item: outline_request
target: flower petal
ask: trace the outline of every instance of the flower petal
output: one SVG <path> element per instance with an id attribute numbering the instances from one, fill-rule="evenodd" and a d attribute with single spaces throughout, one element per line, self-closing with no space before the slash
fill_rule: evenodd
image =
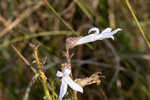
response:
<path id="1" fill-rule="evenodd" d="M 110 33 L 113 35 L 119 31 L 123 30 L 120 28 L 118 28 Z"/>
<path id="2" fill-rule="evenodd" d="M 100 33 L 102 34 L 107 32 L 111 32 L 112 28 L 107 28 Z"/>
<path id="3" fill-rule="evenodd" d="M 65 69 L 64 74 L 64 76 L 69 76 L 71 72 L 71 70 L 69 69 Z"/>
<path id="4" fill-rule="evenodd" d="M 74 90 L 79 92 L 83 93 L 83 88 L 72 80 L 69 76 L 64 78 L 66 83 Z"/>
<path id="5" fill-rule="evenodd" d="M 58 77 L 62 77 L 63 75 L 63 73 L 59 71 L 57 71 L 56 76 Z"/>
<path id="6" fill-rule="evenodd" d="M 76 45 L 79 45 L 87 43 L 96 41 L 97 39 L 97 34 L 93 34 L 95 33 L 88 35 L 80 38 L 76 43 Z"/>
<path id="7" fill-rule="evenodd" d="M 111 32 L 111 28 L 108 28 L 106 29 L 102 32 L 101 33 L 99 36 L 99 40 L 102 40 L 106 38 L 112 38 L 114 41 L 114 39 L 113 35 L 117 33 L 119 31 L 121 31 L 121 29 L 119 28 Z"/>
<path id="8" fill-rule="evenodd" d="M 92 33 L 90 32 L 95 31 L 94 34 L 99 34 L 99 29 L 96 27 L 92 27 L 94 28 L 89 29 L 88 33 Z"/>
<path id="9" fill-rule="evenodd" d="M 111 39 L 114 40 L 114 36 L 110 36 Z"/>
<path id="10" fill-rule="evenodd" d="M 64 79 L 63 77 L 60 89 L 59 98 L 61 100 L 62 100 L 62 99 L 66 93 L 67 91 L 67 84 L 64 80 Z"/>

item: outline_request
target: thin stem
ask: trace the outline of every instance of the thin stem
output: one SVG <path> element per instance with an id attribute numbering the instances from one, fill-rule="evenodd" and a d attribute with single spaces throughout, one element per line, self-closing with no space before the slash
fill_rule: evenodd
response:
<path id="1" fill-rule="evenodd" d="M 39 68 L 40 77 L 41 77 L 44 90 L 45 94 L 45 95 L 46 98 L 44 99 L 48 100 L 52 100 L 48 89 L 47 82 L 47 78 L 42 70 L 41 70 L 43 66 L 39 59 L 38 54 L 37 47 L 35 47 L 34 50 L 34 56 L 37 64 Z"/>
<path id="2" fill-rule="evenodd" d="M 30 39 L 38 37 L 42 37 L 50 35 L 71 35 L 74 33 L 70 31 L 49 31 L 51 32 L 46 32 L 34 33 L 30 35 L 21 36 L 13 39 L 9 41 L 4 41 L 4 42 L 0 44 L 0 49 L 5 47 L 11 44 L 21 41 Z"/>
<path id="3" fill-rule="evenodd" d="M 18 51 L 16 47 L 12 44 L 11 46 L 17 54 L 24 62 L 26 65 L 30 66 L 31 70 L 36 74 L 37 74 L 37 72 L 35 68 L 33 67 L 32 66 L 28 60 Z"/>
<path id="4" fill-rule="evenodd" d="M 144 39 L 147 44 L 147 45 L 150 49 L 150 44 L 146 36 L 145 35 L 145 34 L 136 16 L 128 0 L 125 0 L 128 7 L 136 23 L 138 27 L 141 32 L 142 35 Z"/>
<path id="5" fill-rule="evenodd" d="M 51 82 L 52 92 L 52 100 L 55 100 L 55 91 L 54 82 Z"/>
<path id="6" fill-rule="evenodd" d="M 62 21 L 63 24 L 67 27 L 69 28 L 67 29 L 69 29 L 78 36 L 78 33 L 69 25 L 70 24 L 66 22 L 57 12 L 47 0 L 43 0 L 47 6 L 56 16 L 60 21 Z"/>
<path id="7" fill-rule="evenodd" d="M 78 100 L 77 93 L 76 91 L 73 91 L 73 94 L 74 100 Z"/>
<path id="8" fill-rule="evenodd" d="M 69 63 L 71 67 L 71 57 L 69 53 L 69 49 L 67 49 L 66 52 L 66 58 L 68 65 Z M 73 96 L 74 100 L 78 100 L 77 93 L 76 91 L 73 91 Z M 73 78 L 72 74 L 72 70 L 70 76 L 72 78 Z"/>

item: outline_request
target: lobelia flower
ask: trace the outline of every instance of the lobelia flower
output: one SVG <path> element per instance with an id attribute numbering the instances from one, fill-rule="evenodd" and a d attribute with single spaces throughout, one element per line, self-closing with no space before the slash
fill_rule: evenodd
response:
<path id="1" fill-rule="evenodd" d="M 112 38 L 114 41 L 114 36 L 113 35 L 117 33 L 117 32 L 123 30 L 120 28 L 118 28 L 112 31 L 112 28 L 107 28 L 101 32 L 99 30 L 97 27 L 94 27 L 92 28 L 87 32 L 90 33 L 94 31 L 94 33 L 88 35 L 83 37 L 71 37 L 66 40 L 67 41 L 66 46 L 68 48 L 72 48 L 78 45 L 81 45 L 86 43 L 93 42 L 97 40 L 102 40 L 108 38 Z"/>
<path id="2" fill-rule="evenodd" d="M 64 73 L 59 71 L 57 71 L 56 76 L 58 77 L 62 77 L 60 91 L 59 95 L 59 99 L 62 100 L 62 99 L 66 93 L 67 92 L 68 84 L 70 88 L 71 87 L 73 90 L 83 93 L 83 88 L 79 85 L 73 81 L 69 75 L 70 75 L 71 71 L 70 69 L 66 69 L 65 68 Z"/>

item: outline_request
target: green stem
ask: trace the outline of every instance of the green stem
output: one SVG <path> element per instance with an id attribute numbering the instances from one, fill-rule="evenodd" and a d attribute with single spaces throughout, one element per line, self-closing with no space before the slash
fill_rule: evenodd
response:
<path id="1" fill-rule="evenodd" d="M 49 92 L 47 84 L 47 80 L 45 79 L 47 79 L 44 73 L 41 69 L 42 68 L 42 64 L 39 59 L 38 54 L 37 48 L 34 48 L 34 56 L 39 69 L 40 77 L 41 77 L 44 90 L 45 94 L 45 100 L 52 100 L 52 99 Z"/>
<path id="2" fill-rule="evenodd" d="M 138 27 L 141 32 L 142 35 L 144 39 L 147 44 L 147 45 L 150 49 L 150 44 L 146 36 L 145 35 L 145 34 L 136 16 L 128 0 L 125 0 L 128 7 L 136 23 Z"/>
<path id="3" fill-rule="evenodd" d="M 74 100 L 78 100 L 77 93 L 76 91 L 73 91 L 73 96 L 74 94 L 73 98 L 74 96 Z"/>
<path id="4" fill-rule="evenodd" d="M 63 24 L 67 27 L 69 28 L 67 29 L 69 29 L 78 36 L 78 33 L 69 25 L 70 24 L 66 22 L 56 11 L 52 6 L 47 0 L 43 0 L 46 4 L 49 9 L 53 12 L 60 21 L 62 21 Z"/>
<path id="5" fill-rule="evenodd" d="M 51 32 L 46 32 L 34 33 L 30 35 L 21 36 L 13 39 L 9 41 L 5 41 L 1 44 L 0 45 L 0 49 L 8 46 L 11 44 L 21 41 L 30 39 L 38 37 L 42 37 L 50 35 L 71 35 L 74 33 L 70 31 L 49 31 Z"/>
<path id="6" fill-rule="evenodd" d="M 69 50 L 66 51 L 66 52 L 68 56 L 66 57 L 67 63 L 71 65 L 71 58 L 69 52 Z M 74 100 L 78 100 L 77 93 L 76 91 L 73 91 L 73 96 Z M 72 78 L 73 78 L 72 74 L 72 70 L 70 76 Z"/>

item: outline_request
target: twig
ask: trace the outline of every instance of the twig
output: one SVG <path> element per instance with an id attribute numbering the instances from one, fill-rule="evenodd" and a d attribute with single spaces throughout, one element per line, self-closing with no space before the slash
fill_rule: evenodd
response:
<path id="1" fill-rule="evenodd" d="M 87 64 L 99 66 L 105 68 L 112 68 L 112 66 L 108 64 L 104 63 L 100 63 L 95 61 L 89 60 L 91 59 L 87 60 L 81 60 L 77 59 L 73 59 L 72 58 L 71 63 L 79 64 L 81 67 L 83 64 Z M 64 62 L 65 61 L 57 61 L 59 62 L 54 62 L 45 66 L 44 66 L 43 70 L 45 71 L 52 67 L 53 67 Z M 121 67 L 120 68 L 121 71 L 125 71 L 125 68 Z M 115 68 L 116 68 L 116 67 L 115 66 Z"/>
<path id="2" fill-rule="evenodd" d="M 121 68 L 120 67 L 120 57 L 117 53 L 115 49 L 108 40 L 104 40 L 104 41 L 109 48 L 111 49 L 113 54 L 114 54 L 116 63 L 116 70 L 114 75 L 111 81 L 109 86 L 108 87 L 109 89 L 112 85 L 112 83 L 114 83 L 117 78 Z"/>
<path id="3" fill-rule="evenodd" d="M 26 89 L 25 96 L 24 94 L 23 100 L 28 100 L 29 94 L 32 86 L 35 82 L 39 76 L 39 74 L 37 74 L 33 76 L 31 81 L 29 83 L 28 87 Z"/>
<path id="4" fill-rule="evenodd" d="M 8 21 L 0 15 L 0 23 L 1 21 L 4 25 L 5 26 L 6 26 L 11 23 Z"/>
<path id="5" fill-rule="evenodd" d="M 136 58 L 147 60 L 150 60 L 150 55 L 148 54 L 123 54 L 125 55 L 121 55 L 121 59 Z"/>
<path id="6" fill-rule="evenodd" d="M 114 4 L 115 6 L 114 0 L 108 0 L 109 10 L 108 9 L 109 13 L 109 25 L 111 28 L 115 28 L 115 19 L 114 8 Z"/>
<path id="7" fill-rule="evenodd" d="M 32 66 L 29 62 L 17 49 L 14 45 L 11 45 L 11 46 L 18 55 L 25 63 L 26 65 L 30 66 L 31 69 L 36 75 L 37 73 L 36 69 L 32 67 Z"/>
<path id="8" fill-rule="evenodd" d="M 38 55 L 38 46 L 34 47 L 36 46 L 32 46 L 34 50 L 34 57 L 36 61 L 36 63 L 39 69 L 40 77 L 41 77 L 44 90 L 45 94 L 45 99 L 48 100 L 52 100 L 52 99 L 49 92 L 47 82 L 47 78 L 42 70 L 43 66 L 42 62 L 40 62 Z"/>

